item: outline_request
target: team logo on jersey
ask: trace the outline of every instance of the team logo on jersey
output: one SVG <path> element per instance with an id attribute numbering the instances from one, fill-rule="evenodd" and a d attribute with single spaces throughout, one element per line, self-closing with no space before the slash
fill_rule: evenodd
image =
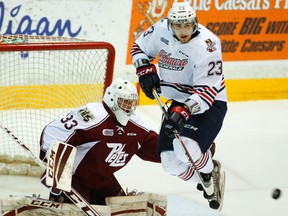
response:
<path id="1" fill-rule="evenodd" d="M 210 52 L 214 52 L 216 49 L 215 45 L 217 44 L 214 42 L 213 43 L 211 39 L 208 39 L 204 41 L 206 42 L 206 43 L 208 47 L 207 46 L 207 51 Z"/>
<path id="2" fill-rule="evenodd" d="M 113 136 L 114 134 L 114 133 L 113 129 L 103 129 L 102 134 L 105 136 Z"/>
<path id="3" fill-rule="evenodd" d="M 161 50 L 159 53 L 159 59 L 158 66 L 162 68 L 169 69 L 169 70 L 182 71 L 187 64 L 188 63 L 188 59 L 179 59 L 171 57 L 171 53 L 166 52 L 165 50 Z"/>
<path id="4" fill-rule="evenodd" d="M 111 147 L 111 151 L 105 160 L 106 163 L 109 163 L 109 166 L 115 167 L 124 166 L 126 163 L 126 159 L 128 155 L 129 154 L 124 151 L 123 150 L 126 144 L 118 143 L 107 143 L 107 145 L 110 149 Z"/>
<path id="5" fill-rule="evenodd" d="M 86 106 L 85 108 L 81 109 L 78 111 L 78 115 L 80 118 L 81 119 L 85 122 L 87 122 L 91 119 L 92 120 L 95 118 L 93 114 L 91 112 Z"/>

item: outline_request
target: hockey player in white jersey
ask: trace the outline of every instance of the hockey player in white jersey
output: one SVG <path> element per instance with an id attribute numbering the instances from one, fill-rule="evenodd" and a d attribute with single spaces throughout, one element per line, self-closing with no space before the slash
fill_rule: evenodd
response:
<path id="1" fill-rule="evenodd" d="M 219 38 L 205 27 L 198 23 L 196 13 L 187 0 L 183 2 L 174 2 L 168 13 L 168 17 L 161 20 L 156 23 L 144 32 L 134 43 L 131 50 L 132 59 L 138 76 L 140 85 L 143 91 L 149 99 L 155 99 L 152 92 L 154 88 L 161 96 L 172 101 L 168 111 L 168 119 L 163 120 L 158 143 L 158 151 L 161 157 L 161 162 L 165 171 L 186 181 L 191 181 L 198 182 L 197 189 L 203 190 L 198 178 L 189 162 L 186 158 L 180 145 L 179 139 L 175 138 L 175 130 L 179 133 L 181 138 L 194 162 L 204 181 L 209 184 L 214 184 L 214 192 L 211 197 L 207 195 L 204 189 L 204 197 L 208 199 L 211 208 L 221 210 L 223 201 L 225 174 L 221 169 L 220 161 L 212 160 L 215 139 L 221 129 L 224 118 L 227 111 L 227 98 L 223 74 L 221 44 Z M 156 67 L 152 62 L 158 55 L 159 76 Z"/>

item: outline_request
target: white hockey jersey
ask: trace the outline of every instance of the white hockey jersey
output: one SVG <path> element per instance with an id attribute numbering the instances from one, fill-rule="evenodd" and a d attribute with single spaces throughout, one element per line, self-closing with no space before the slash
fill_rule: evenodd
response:
<path id="1" fill-rule="evenodd" d="M 167 19 L 162 19 L 145 31 L 135 42 L 131 50 L 133 64 L 138 59 L 144 58 L 152 61 L 158 54 L 158 59 L 159 75 L 161 80 L 161 96 L 181 102 L 189 98 L 195 101 L 199 104 L 201 109 L 198 113 L 202 113 L 209 109 L 215 100 L 227 102 L 227 98 L 224 80 L 222 64 L 222 58 L 221 43 L 218 37 L 205 27 L 199 24 L 199 34 L 191 39 L 188 43 L 182 44 L 173 34 L 172 30 L 168 26 Z"/>

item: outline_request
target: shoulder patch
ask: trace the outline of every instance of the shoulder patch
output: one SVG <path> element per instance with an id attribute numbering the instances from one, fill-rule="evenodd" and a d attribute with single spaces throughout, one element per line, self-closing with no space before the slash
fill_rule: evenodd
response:
<path id="1" fill-rule="evenodd" d="M 216 49 L 215 45 L 217 44 L 210 39 L 206 39 L 208 40 L 205 40 L 205 42 L 207 45 L 208 46 L 207 49 L 208 52 L 214 52 Z"/>
<path id="2" fill-rule="evenodd" d="M 95 118 L 91 111 L 86 107 L 81 109 L 77 112 L 78 117 L 85 122 L 89 122 L 89 120 L 94 120 Z"/>

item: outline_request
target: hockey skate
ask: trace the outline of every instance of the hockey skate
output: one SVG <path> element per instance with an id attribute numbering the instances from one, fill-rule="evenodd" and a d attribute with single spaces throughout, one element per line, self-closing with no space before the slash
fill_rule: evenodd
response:
<path id="1" fill-rule="evenodd" d="M 219 161 L 215 160 L 213 160 L 214 166 L 214 168 L 212 172 L 212 175 L 214 187 L 214 194 L 212 198 L 208 200 L 210 208 L 221 211 L 223 204 L 224 195 L 225 185 L 225 172 L 223 171 L 221 171 L 221 165 Z"/>
<path id="2" fill-rule="evenodd" d="M 200 173 L 201 176 L 203 180 L 206 184 L 211 185 L 213 180 L 212 179 L 212 173 L 204 174 L 205 173 Z M 198 185 L 197 183 L 197 188 L 199 191 L 203 191 L 203 197 L 209 201 L 210 200 L 214 197 L 214 192 L 213 194 L 209 196 L 203 188 L 203 186 L 199 183 Z"/>

